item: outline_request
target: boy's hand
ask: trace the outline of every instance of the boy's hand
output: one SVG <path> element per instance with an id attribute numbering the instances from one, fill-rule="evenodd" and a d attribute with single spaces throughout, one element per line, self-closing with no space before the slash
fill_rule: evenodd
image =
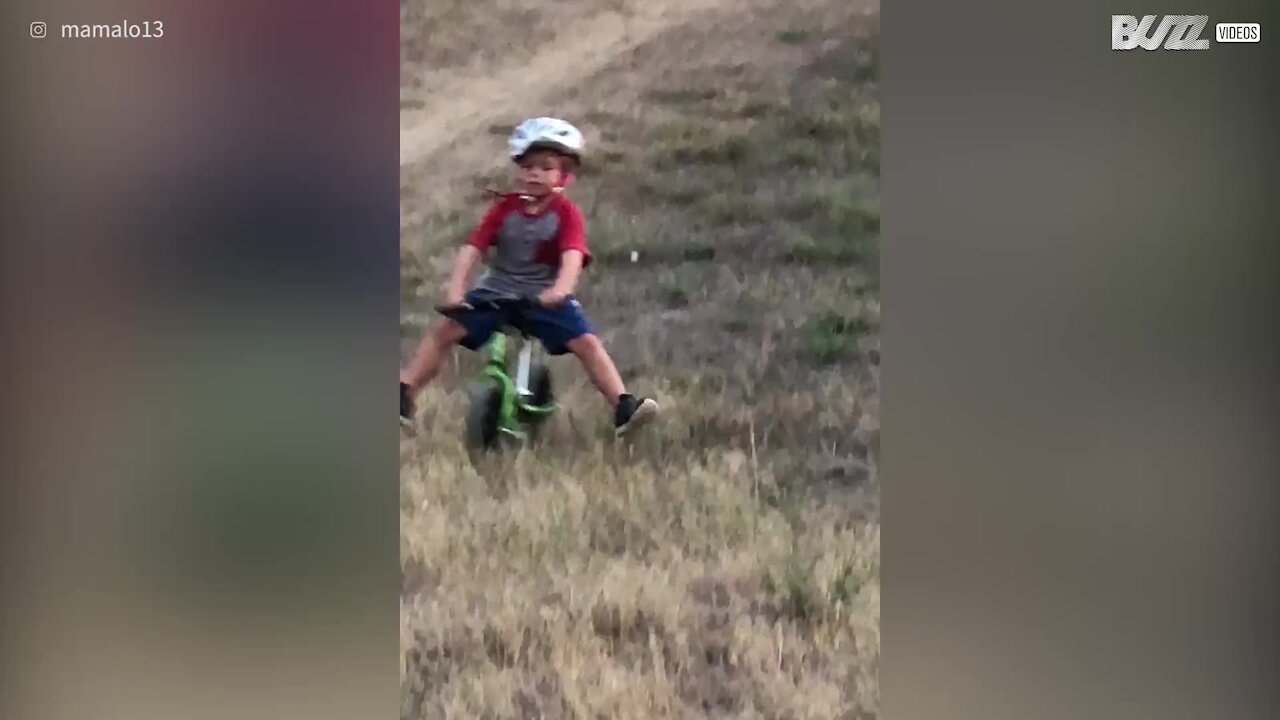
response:
<path id="1" fill-rule="evenodd" d="M 567 300 L 569 293 L 553 287 L 546 290 L 539 294 L 538 299 L 540 303 L 544 308 L 551 309 L 555 308 L 563 304 Z"/>

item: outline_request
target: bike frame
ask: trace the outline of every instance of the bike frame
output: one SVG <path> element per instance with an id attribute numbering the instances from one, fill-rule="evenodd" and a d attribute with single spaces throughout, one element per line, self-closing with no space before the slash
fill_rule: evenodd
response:
<path id="1" fill-rule="evenodd" d="M 531 403 L 532 391 L 529 387 L 535 345 L 527 339 L 519 341 L 519 346 L 516 377 L 512 378 L 508 370 L 507 359 L 508 348 L 506 335 L 501 332 L 494 334 L 487 347 L 488 360 L 482 374 L 496 383 L 500 389 L 502 398 L 499 419 L 499 431 L 522 439 L 527 436 L 519 417 L 522 412 L 537 418 L 551 414 L 555 408 L 555 403 L 545 406 L 538 406 Z"/>

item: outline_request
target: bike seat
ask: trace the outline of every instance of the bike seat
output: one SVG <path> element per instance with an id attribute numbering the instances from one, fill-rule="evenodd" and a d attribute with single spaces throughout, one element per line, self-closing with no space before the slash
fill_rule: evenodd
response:
<path id="1" fill-rule="evenodd" d="M 530 334 L 528 330 L 509 323 L 501 326 L 498 331 L 505 335 L 515 338 L 526 340 L 530 339 Z"/>

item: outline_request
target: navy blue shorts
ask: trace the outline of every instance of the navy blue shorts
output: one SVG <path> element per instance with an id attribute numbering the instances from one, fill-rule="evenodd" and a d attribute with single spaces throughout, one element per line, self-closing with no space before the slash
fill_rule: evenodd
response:
<path id="1" fill-rule="evenodd" d="M 595 333 L 579 302 L 572 297 L 556 309 L 536 307 L 524 311 L 524 320 L 530 334 L 538 339 L 550 355 L 562 355 L 569 352 L 568 343 L 581 336 Z M 497 310 L 473 310 L 465 313 L 459 313 L 454 319 L 463 326 L 467 334 L 460 342 L 461 346 L 473 351 L 481 349 L 499 329 L 503 321 L 502 312 Z M 481 303 L 490 295 L 481 290 L 473 290 L 466 295 L 466 301 L 475 304 Z"/>

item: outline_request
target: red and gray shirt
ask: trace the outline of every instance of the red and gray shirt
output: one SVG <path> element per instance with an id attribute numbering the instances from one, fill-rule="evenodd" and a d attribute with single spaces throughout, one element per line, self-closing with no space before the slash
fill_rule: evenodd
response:
<path id="1" fill-rule="evenodd" d="M 563 253 L 570 250 L 583 252 L 585 266 L 590 263 L 591 256 L 587 246 L 583 216 L 577 206 L 563 194 L 556 194 L 541 214 L 530 214 L 523 200 L 517 194 L 503 196 L 494 203 L 470 237 L 469 243 L 483 253 L 488 253 L 488 270 L 477 283 L 476 289 L 515 295 L 536 295 L 554 284 L 560 268 Z"/>

